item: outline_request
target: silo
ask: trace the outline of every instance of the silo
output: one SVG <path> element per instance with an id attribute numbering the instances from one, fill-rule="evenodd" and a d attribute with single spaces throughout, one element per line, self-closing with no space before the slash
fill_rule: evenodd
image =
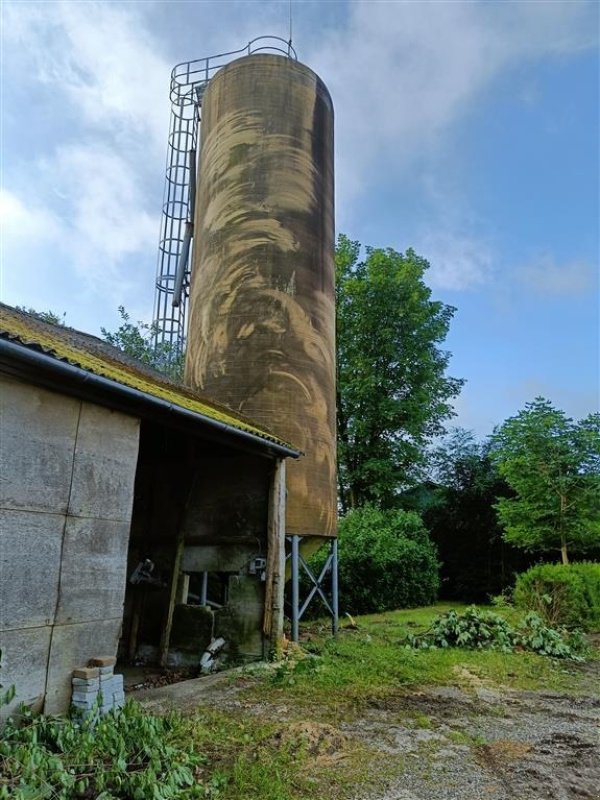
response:
<path id="1" fill-rule="evenodd" d="M 205 394 L 254 419 L 303 451 L 304 456 L 287 467 L 287 534 L 331 538 L 336 532 L 334 239 L 333 106 L 326 86 L 312 70 L 292 59 L 272 54 L 257 54 L 240 58 L 223 67 L 210 81 L 203 96 L 199 177 L 194 224 L 194 256 L 191 276 L 186 381 Z"/>

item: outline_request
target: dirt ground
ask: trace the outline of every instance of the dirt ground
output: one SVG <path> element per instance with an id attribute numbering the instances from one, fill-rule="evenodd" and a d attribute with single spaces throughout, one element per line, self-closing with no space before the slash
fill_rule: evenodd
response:
<path id="1" fill-rule="evenodd" d="M 368 703 L 366 709 L 339 722 L 335 727 L 313 719 L 299 720 L 297 712 L 282 704 L 274 705 L 240 699 L 244 682 L 236 683 L 231 673 L 192 680 L 164 687 L 132 693 L 148 710 L 161 711 L 174 707 L 189 711 L 193 706 L 214 705 L 235 713 L 236 709 L 288 723 L 291 736 L 299 730 L 320 753 L 323 740 L 330 757 L 338 750 L 342 759 L 345 743 L 353 740 L 368 745 L 386 767 L 385 789 L 357 788 L 354 800 L 577 800 L 600 797 L 600 661 L 588 665 L 590 693 L 586 696 L 489 688 L 474 677 L 469 687 L 468 676 L 460 675 L 463 688 L 448 686 L 427 687 Z M 333 757 L 331 769 L 340 768 Z"/>

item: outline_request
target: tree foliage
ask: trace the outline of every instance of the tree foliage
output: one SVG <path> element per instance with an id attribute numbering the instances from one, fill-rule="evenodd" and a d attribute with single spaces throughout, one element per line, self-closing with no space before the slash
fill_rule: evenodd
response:
<path id="1" fill-rule="evenodd" d="M 452 307 L 431 299 L 431 292 L 422 279 L 430 264 L 410 250 L 403 254 L 390 249 L 367 249 L 365 259 L 360 261 L 360 244 L 340 235 L 336 252 L 336 282 L 338 391 L 337 404 L 339 485 L 341 503 L 344 510 L 370 502 L 390 505 L 399 491 L 413 480 L 423 462 L 426 443 L 442 431 L 444 421 L 454 415 L 449 401 L 459 393 L 463 381 L 445 376 L 450 354 L 439 348 L 446 337 L 454 311 Z"/>
<path id="2" fill-rule="evenodd" d="M 538 397 L 515 416 L 507 419 L 494 435 L 492 455 L 500 473 L 514 491 L 516 496 L 499 500 L 496 507 L 506 540 L 529 551 L 560 551 L 563 563 L 569 563 L 569 552 L 584 553 L 600 545 L 600 414 L 592 414 L 577 423 L 567 417 L 563 411 L 555 409 L 548 400 Z"/>
<path id="3" fill-rule="evenodd" d="M 437 554 L 420 517 L 416 513 L 393 509 L 384 510 L 368 505 L 350 512 L 339 522 L 339 588 L 345 609 L 352 613 L 369 613 L 404 607 L 413 607 L 431 604 L 435 601 L 439 587 Z"/>
<path id="4" fill-rule="evenodd" d="M 121 324 L 116 331 L 111 332 L 103 327 L 101 329 L 102 337 L 109 343 L 134 358 L 164 374 L 174 380 L 181 380 L 183 376 L 184 360 L 184 354 L 174 345 L 167 343 L 155 343 L 156 326 L 140 321 L 133 323 L 130 316 L 123 306 L 119 306 L 119 314 L 121 318 Z"/>
<path id="5" fill-rule="evenodd" d="M 459 428 L 454 430 L 430 453 L 430 464 L 433 480 L 407 492 L 401 499 L 403 507 L 413 508 L 421 513 L 433 541 L 437 545 L 441 563 L 442 597 L 477 602 L 485 601 L 512 585 L 514 572 L 528 568 L 533 558 L 505 542 L 493 507 L 499 497 L 511 497 L 513 493 L 498 471 L 490 456 L 491 442 L 477 440 L 472 432 Z"/>

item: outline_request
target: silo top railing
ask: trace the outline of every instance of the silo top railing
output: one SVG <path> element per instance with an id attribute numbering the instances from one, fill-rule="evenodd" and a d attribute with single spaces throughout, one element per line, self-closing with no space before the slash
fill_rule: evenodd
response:
<path id="1" fill-rule="evenodd" d="M 170 98 L 172 103 L 180 104 L 182 99 L 186 105 L 195 103 L 194 88 L 200 84 L 208 82 L 214 73 L 227 64 L 237 56 L 250 55 L 259 52 L 268 52 L 282 54 L 297 61 L 297 54 L 290 41 L 276 36 L 261 36 L 252 40 L 243 48 L 199 59 L 178 64 L 172 70 L 171 77 Z"/>
<path id="2" fill-rule="evenodd" d="M 244 48 L 178 64 L 172 69 L 170 85 L 171 117 L 168 141 L 165 182 L 158 252 L 153 323 L 155 348 L 174 356 L 182 352 L 185 344 L 187 300 L 191 258 L 190 252 L 193 230 L 193 193 L 190 189 L 196 169 L 195 158 L 203 93 L 209 81 L 216 72 L 236 58 L 260 52 L 276 53 L 297 61 L 297 54 L 290 41 L 276 36 L 262 36 L 251 40 Z"/>

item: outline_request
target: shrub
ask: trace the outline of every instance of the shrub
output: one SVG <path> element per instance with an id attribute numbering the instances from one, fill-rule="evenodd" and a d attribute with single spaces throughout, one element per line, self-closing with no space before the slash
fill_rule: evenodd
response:
<path id="1" fill-rule="evenodd" d="M 499 649 L 509 653 L 513 647 L 513 631 L 504 618 L 492 612 L 478 610 L 475 606 L 471 606 L 464 613 L 460 614 L 454 610 L 439 615 L 434 619 L 430 628 L 423 637 L 414 637 L 415 643 L 422 642 L 434 647 L 461 647 L 481 649 Z"/>
<path id="2" fill-rule="evenodd" d="M 340 604 L 343 610 L 353 614 L 379 612 L 390 609 L 428 605 L 435 601 L 439 587 L 437 554 L 420 517 L 416 513 L 397 510 L 380 510 L 370 505 L 350 512 L 339 523 L 339 580 Z"/>
<path id="3" fill-rule="evenodd" d="M 514 595 L 515 606 L 537 612 L 549 625 L 563 625 L 569 627 L 580 627 L 586 630 L 598 630 L 600 626 L 600 563 L 585 562 L 566 565 L 560 564 L 537 565 L 517 577 Z"/>
<path id="4" fill-rule="evenodd" d="M 583 656 L 586 651 L 584 640 L 578 632 L 571 633 L 563 629 L 557 630 L 546 626 L 544 622 L 537 614 L 530 612 L 516 629 L 498 614 L 471 606 L 462 613 L 451 610 L 436 617 L 427 631 L 419 635 L 410 635 L 406 637 L 407 646 L 419 648 L 435 648 L 462 647 L 468 649 L 486 649 L 511 652 L 516 649 L 526 650 L 550 657 L 583 660 Z"/>

